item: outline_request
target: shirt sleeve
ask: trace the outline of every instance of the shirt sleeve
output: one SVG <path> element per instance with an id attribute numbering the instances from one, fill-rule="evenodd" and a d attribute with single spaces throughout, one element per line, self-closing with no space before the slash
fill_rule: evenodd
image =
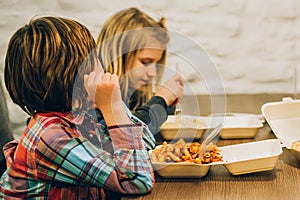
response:
<path id="1" fill-rule="evenodd" d="M 113 155 L 107 152 L 94 146 L 86 139 L 82 137 L 71 137 L 63 131 L 51 130 L 44 134 L 37 146 L 36 153 L 36 161 L 38 169 L 39 177 L 50 180 L 59 181 L 70 184 L 89 185 L 93 187 L 101 187 L 122 193 L 133 194 L 141 194 L 146 193 L 152 189 L 154 182 L 153 170 L 147 150 L 144 148 L 142 139 L 143 131 L 141 126 L 126 125 L 121 127 L 110 127 L 109 130 L 114 150 Z M 53 140 L 53 134 L 56 134 Z"/>
<path id="2" fill-rule="evenodd" d="M 163 98 L 158 96 L 152 96 L 145 104 L 137 108 L 133 114 L 147 124 L 150 130 L 153 134 L 155 134 L 159 132 L 159 128 L 166 120 L 168 115 L 173 114 L 174 114 L 175 110 L 175 106 L 168 106 Z"/>
<path id="3" fill-rule="evenodd" d="M 125 104 L 124 102 L 123 105 L 126 113 L 133 123 L 134 124 L 142 127 L 143 131 L 143 135 L 142 135 L 144 147 L 148 150 L 154 149 L 156 146 L 156 141 L 153 135 L 154 133 L 150 131 L 150 130 L 147 124 L 146 124 L 140 119 L 131 113 L 131 112 Z"/>

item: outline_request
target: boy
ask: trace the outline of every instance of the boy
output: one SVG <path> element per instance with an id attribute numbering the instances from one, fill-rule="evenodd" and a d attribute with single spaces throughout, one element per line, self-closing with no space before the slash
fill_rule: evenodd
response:
<path id="1" fill-rule="evenodd" d="M 118 193 L 137 194 L 147 193 L 152 189 L 154 182 L 153 171 L 147 151 L 142 138 L 149 144 L 154 144 L 153 137 L 144 124 L 137 119 L 132 117 L 123 105 L 119 88 L 118 77 L 109 73 L 104 73 L 96 54 L 96 44 L 89 30 L 81 24 L 73 20 L 57 17 L 42 17 L 30 21 L 29 24 L 19 29 L 10 39 L 5 62 L 5 83 L 12 100 L 31 116 L 30 120 L 19 142 L 14 141 L 7 144 L 3 150 L 7 161 L 7 169 L 0 179 L 0 199 L 20 198 L 55 199 L 105 199 L 113 191 Z M 82 135 L 94 135 L 99 141 L 96 147 Z M 89 108 L 91 104 L 99 111 L 96 118 L 95 110 Z"/>

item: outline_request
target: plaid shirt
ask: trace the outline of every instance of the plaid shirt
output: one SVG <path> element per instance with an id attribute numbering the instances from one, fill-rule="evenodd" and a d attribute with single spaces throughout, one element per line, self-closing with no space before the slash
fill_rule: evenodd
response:
<path id="1" fill-rule="evenodd" d="M 133 122 L 132 124 L 110 127 L 107 128 L 103 120 L 95 120 L 95 116 L 87 113 L 76 113 L 72 112 L 66 113 L 48 113 L 38 114 L 30 120 L 19 142 L 14 141 L 7 144 L 4 149 L 4 153 L 7 161 L 7 169 L 0 180 L 0 199 L 96 199 L 103 199 L 107 197 L 108 191 L 114 191 L 118 193 L 137 194 L 141 194 L 146 193 L 151 190 L 154 184 L 154 180 L 153 171 L 146 147 L 151 148 L 155 147 L 155 140 L 145 124 L 135 117 L 127 110 Z M 94 144 L 85 137 L 82 136 L 86 134 L 97 137 L 98 142 Z"/>

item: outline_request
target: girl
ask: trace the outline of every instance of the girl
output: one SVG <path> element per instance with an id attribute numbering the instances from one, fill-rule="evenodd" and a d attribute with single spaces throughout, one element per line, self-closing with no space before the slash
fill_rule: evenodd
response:
<path id="1" fill-rule="evenodd" d="M 182 98 L 184 82 L 181 76 L 176 74 L 163 85 L 158 88 L 157 92 L 153 95 L 153 85 L 160 83 L 165 66 L 166 54 L 166 48 L 169 38 L 165 25 L 165 19 L 161 17 L 160 21 L 156 21 L 146 14 L 136 8 L 130 8 L 121 11 L 110 17 L 104 24 L 98 37 L 97 43 L 99 51 L 98 56 L 102 65 L 106 67 L 106 71 L 116 74 L 120 77 L 120 83 L 123 99 L 127 104 L 135 116 L 147 123 L 152 133 L 156 132 L 161 124 L 167 119 L 167 114 L 174 114 L 176 102 Z"/>

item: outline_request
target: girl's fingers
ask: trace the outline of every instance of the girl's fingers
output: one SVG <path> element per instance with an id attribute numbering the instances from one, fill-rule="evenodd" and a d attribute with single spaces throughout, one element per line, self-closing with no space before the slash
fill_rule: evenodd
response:
<path id="1" fill-rule="evenodd" d="M 184 85 L 184 81 L 181 75 L 178 74 L 174 75 L 173 79 L 174 77 L 174 81 L 177 81 L 182 87 Z"/>

